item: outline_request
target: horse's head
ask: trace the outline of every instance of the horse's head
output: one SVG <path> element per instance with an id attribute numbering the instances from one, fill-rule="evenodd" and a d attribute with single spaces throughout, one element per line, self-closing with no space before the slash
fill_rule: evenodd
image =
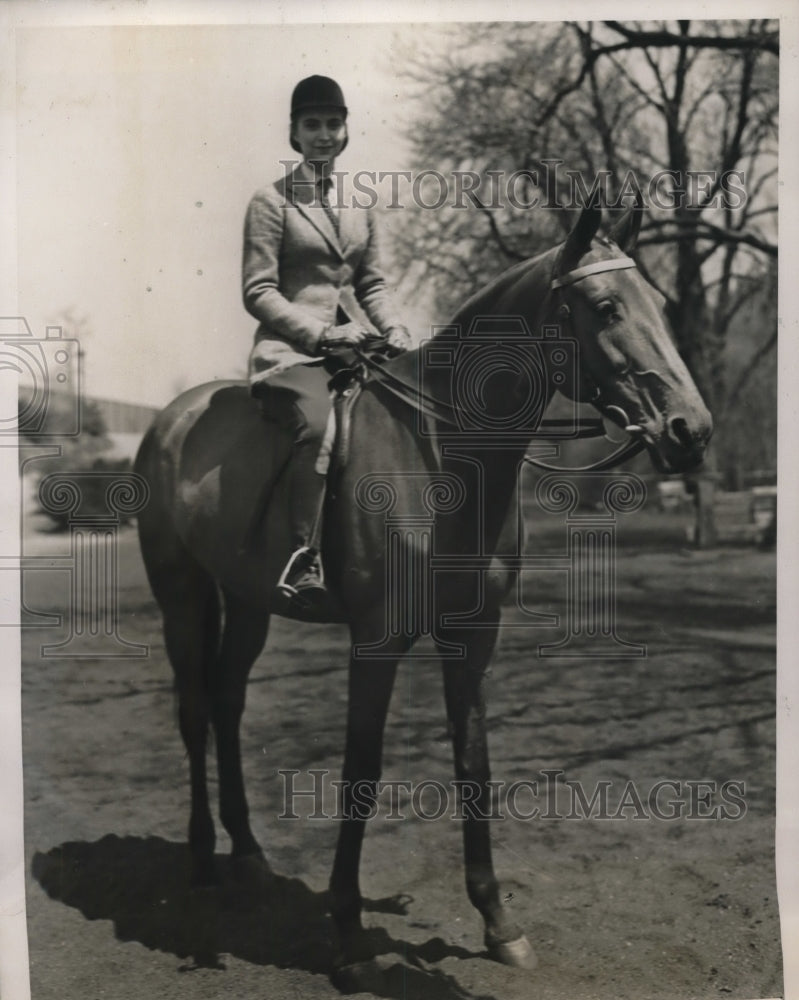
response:
<path id="1" fill-rule="evenodd" d="M 601 221 L 601 209 L 586 207 L 557 255 L 551 285 L 555 315 L 565 332 L 578 342 L 579 370 L 575 383 L 579 400 L 591 402 L 600 412 L 643 440 L 658 470 L 668 473 L 686 471 L 699 465 L 712 432 L 712 418 L 675 347 L 665 318 L 663 298 L 642 276 L 629 256 L 635 245 L 642 215 L 640 208 L 630 210 L 605 238 L 595 238 Z"/>

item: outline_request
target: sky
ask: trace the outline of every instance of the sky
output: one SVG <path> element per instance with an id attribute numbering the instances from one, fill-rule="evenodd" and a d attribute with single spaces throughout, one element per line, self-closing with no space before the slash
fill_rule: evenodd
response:
<path id="1" fill-rule="evenodd" d="M 272 25 L 37 27 L 17 32 L 18 308 L 37 337 L 69 310 L 81 321 L 64 335 L 77 335 L 83 352 L 84 388 L 90 394 L 162 406 L 181 389 L 208 379 L 243 376 L 255 325 L 240 303 L 241 225 L 252 192 L 285 172 L 279 161 L 295 156 L 288 143 L 289 96 L 298 79 L 316 72 L 340 81 L 350 112 L 350 143 L 336 164 L 339 169 L 395 170 L 406 166 L 407 148 L 399 125 L 408 99 L 394 73 L 396 27 L 392 25 Z"/>
<path id="2" fill-rule="evenodd" d="M 443 49 L 447 39 L 436 23 L 280 23 L 300 10 L 329 17 L 325 4 L 260 4 L 258 19 L 251 4 L 229 3 L 138 4 L 133 10 L 180 12 L 183 23 L 91 24 L 92 17 L 31 18 L 16 29 L 16 205 L 17 315 L 25 316 L 35 337 L 43 337 L 47 324 L 59 324 L 81 344 L 84 393 L 161 407 L 186 387 L 214 378 L 243 378 L 255 325 L 240 301 L 241 225 L 252 192 L 286 172 L 280 161 L 295 156 L 287 141 L 290 94 L 297 80 L 314 72 L 332 76 L 341 83 L 350 111 L 350 144 L 336 164 L 340 170 L 401 170 L 409 165 L 403 124 L 412 118 L 411 84 L 402 77 L 402 37 Z M 513 16 L 511 4 L 491 9 L 471 3 L 461 8 L 431 1 L 428 15 L 459 9 L 457 16 Z M 400 311 L 417 337 L 426 334 L 430 321 L 420 305 L 398 298 Z M 54 12 L 86 11 L 87 4 L 40 4 Z M 541 5 L 528 3 L 524 9 L 544 15 Z M 391 9 L 408 13 L 407 4 Z"/>

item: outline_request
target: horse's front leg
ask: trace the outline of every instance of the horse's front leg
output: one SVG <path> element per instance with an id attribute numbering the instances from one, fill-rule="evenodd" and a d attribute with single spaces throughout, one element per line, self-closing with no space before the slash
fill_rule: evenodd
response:
<path id="1" fill-rule="evenodd" d="M 339 952 L 335 961 L 336 970 L 369 960 L 373 957 L 365 937 L 361 922 L 362 900 L 359 884 L 359 866 L 366 821 L 371 814 L 377 793 L 377 784 L 381 776 L 383 735 L 385 722 L 399 658 L 408 646 L 407 642 L 398 643 L 395 657 L 374 659 L 358 655 L 355 649 L 362 633 L 353 628 L 353 652 L 350 659 L 348 711 L 341 805 L 342 818 L 330 885 L 331 911 L 339 941 Z"/>
<path id="2" fill-rule="evenodd" d="M 496 642 L 497 628 L 485 627 L 466 631 L 456 638 L 466 646 L 466 660 L 444 660 L 444 678 L 447 713 L 452 732 L 456 777 L 460 785 L 460 809 L 462 814 L 466 883 L 469 899 L 482 915 L 485 923 L 485 941 L 491 957 L 505 964 L 531 969 L 536 963 L 534 952 L 520 928 L 512 921 L 502 904 L 498 882 L 494 871 L 490 838 L 490 824 L 487 819 L 493 813 L 487 740 L 484 686 L 486 671 Z"/>

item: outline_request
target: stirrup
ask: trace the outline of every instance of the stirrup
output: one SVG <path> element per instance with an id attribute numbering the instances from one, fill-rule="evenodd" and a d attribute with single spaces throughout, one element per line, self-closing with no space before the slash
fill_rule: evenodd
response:
<path id="1" fill-rule="evenodd" d="M 303 556 L 310 556 L 311 560 L 316 562 L 319 574 L 318 581 L 319 589 L 324 589 L 324 571 L 321 558 L 318 552 L 307 545 L 302 545 L 293 552 L 284 569 L 276 585 L 276 589 L 282 594 L 289 598 L 295 597 L 301 592 L 286 581 L 292 571 L 297 560 Z"/>

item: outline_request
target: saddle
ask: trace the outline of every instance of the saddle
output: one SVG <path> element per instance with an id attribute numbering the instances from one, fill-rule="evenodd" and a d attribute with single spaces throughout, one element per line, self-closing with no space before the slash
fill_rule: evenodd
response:
<path id="1" fill-rule="evenodd" d="M 369 376 L 362 365 L 346 365 L 338 358 L 332 359 L 333 374 L 328 384 L 331 394 L 332 406 L 315 467 L 317 472 L 325 477 L 328 483 L 347 466 L 350 454 L 352 408 Z M 252 548 L 270 505 L 273 493 L 281 477 L 280 471 L 266 483 L 254 510 L 241 545 L 242 552 Z M 313 534 L 318 546 L 321 541 L 321 509 Z"/>
<path id="2" fill-rule="evenodd" d="M 327 358 L 325 367 L 330 377 L 328 384 L 332 404 L 325 431 L 315 465 L 316 472 L 325 477 L 328 486 L 347 468 L 351 453 L 352 411 L 365 385 L 377 382 L 391 394 L 409 404 L 427 429 L 422 441 L 433 467 L 440 469 L 441 459 L 434 437 L 433 428 L 437 420 L 454 422 L 432 405 L 427 396 L 389 374 L 382 364 L 390 358 L 381 349 L 365 352 L 359 349 L 342 350 Z M 268 509 L 273 490 L 280 478 L 280 474 L 266 486 L 254 512 L 242 547 L 246 549 L 253 543 Z M 320 508 L 309 544 L 318 550 L 321 546 L 324 501 Z"/>
<path id="3" fill-rule="evenodd" d="M 352 355 L 350 361 L 337 369 L 328 383 L 331 392 L 332 406 L 316 465 L 317 472 L 331 479 L 346 468 L 350 455 L 351 416 L 352 410 L 364 386 L 369 383 L 378 383 L 387 391 L 413 408 L 426 430 L 424 439 L 434 466 L 440 469 L 441 459 L 434 442 L 432 429 L 438 419 L 451 423 L 446 414 L 436 411 L 429 406 L 426 395 L 398 379 L 392 380 L 381 365 L 388 357 L 378 352 L 367 356 L 359 352 Z"/>

